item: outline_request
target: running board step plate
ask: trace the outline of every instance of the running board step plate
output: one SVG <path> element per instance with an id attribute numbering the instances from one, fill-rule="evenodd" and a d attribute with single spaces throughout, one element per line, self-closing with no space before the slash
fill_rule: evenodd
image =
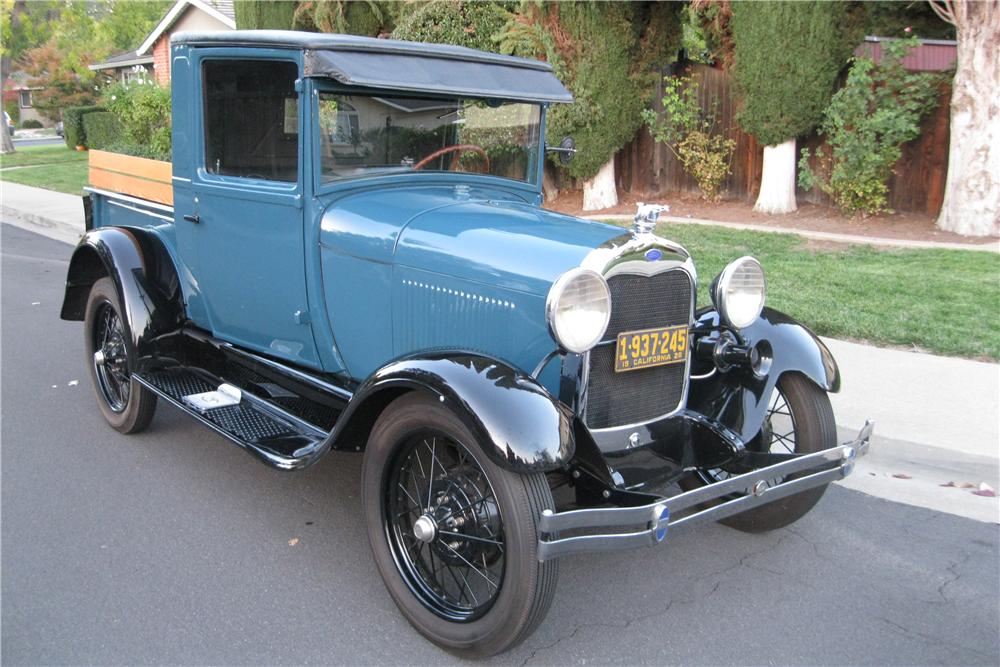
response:
<path id="1" fill-rule="evenodd" d="M 302 467 L 302 453 L 314 450 L 326 437 L 326 433 L 266 402 L 245 392 L 235 391 L 236 400 L 221 401 L 230 404 L 208 409 L 199 408 L 200 402 L 190 400 L 194 396 L 222 391 L 223 395 L 235 396 L 223 382 L 188 368 L 177 367 L 136 375 L 135 379 L 159 396 L 265 460 L 268 464 L 287 469 Z"/>

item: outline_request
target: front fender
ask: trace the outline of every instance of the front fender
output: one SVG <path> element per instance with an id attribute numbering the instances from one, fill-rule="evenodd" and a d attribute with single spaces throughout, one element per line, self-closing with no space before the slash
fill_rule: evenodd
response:
<path id="1" fill-rule="evenodd" d="M 443 351 L 399 359 L 376 371 L 359 387 L 341 420 L 343 427 L 331 434 L 330 445 L 339 449 L 360 442 L 387 403 L 405 391 L 422 390 L 438 396 L 470 429 L 485 454 L 502 468 L 518 473 L 546 472 L 566 464 L 575 454 L 575 441 L 572 412 L 560 403 L 530 376 L 496 359 L 468 351 Z"/>
<path id="2" fill-rule="evenodd" d="M 176 270 L 162 243 L 156 236 L 142 230 L 110 227 L 88 231 L 75 250 L 69 266 L 61 318 L 65 320 L 83 320 L 90 291 L 95 282 L 105 276 L 111 277 L 122 303 L 127 338 L 134 352 L 129 356 L 131 373 L 141 369 L 142 360 L 155 352 L 152 341 L 157 336 L 176 329 L 183 322 L 184 312 Z"/>
<path id="3" fill-rule="evenodd" d="M 838 392 L 840 387 L 840 373 L 832 354 L 819 338 L 805 326 L 784 313 L 765 307 L 756 323 L 740 332 L 746 342 L 753 345 L 765 340 L 772 346 L 773 358 L 769 372 L 763 377 L 758 377 L 748 368 L 735 367 L 725 373 L 717 372 L 708 378 L 691 381 L 688 404 L 690 409 L 710 417 L 738 434 L 744 443 L 750 441 L 759 431 L 764 419 L 772 391 L 781 375 L 788 372 L 800 372 L 828 392 Z M 717 310 L 710 309 L 699 314 L 697 328 L 715 326 L 720 323 Z"/>

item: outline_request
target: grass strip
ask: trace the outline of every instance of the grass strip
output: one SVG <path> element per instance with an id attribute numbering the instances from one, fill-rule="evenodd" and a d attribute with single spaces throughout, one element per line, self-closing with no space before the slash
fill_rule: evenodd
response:
<path id="1" fill-rule="evenodd" d="M 4 168 L 50 164 L 71 163 L 78 163 L 87 164 L 89 152 L 72 150 L 62 144 L 60 145 L 18 147 L 14 153 L 4 154 L 0 159 L 0 167 Z"/>
<path id="2" fill-rule="evenodd" d="M 800 320 L 819 335 L 886 345 L 913 347 L 936 354 L 1000 362 L 1000 255 L 990 252 L 935 249 L 877 249 L 871 246 L 853 245 L 834 250 L 814 250 L 806 247 L 807 240 L 797 235 L 747 231 L 692 225 L 660 224 L 656 234 L 679 243 L 691 253 L 699 273 L 698 305 L 709 305 L 708 286 L 729 262 L 743 255 L 752 255 L 762 263 L 767 281 L 767 304 Z"/>
<path id="3" fill-rule="evenodd" d="M 54 163 L 9 170 L 0 172 L 0 180 L 81 196 L 86 195 L 82 188 L 89 185 L 89 170 L 87 162 L 72 162 L 70 163 Z"/>

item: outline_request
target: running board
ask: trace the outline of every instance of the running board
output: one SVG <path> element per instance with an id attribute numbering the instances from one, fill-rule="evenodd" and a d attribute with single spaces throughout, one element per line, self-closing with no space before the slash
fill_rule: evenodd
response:
<path id="1" fill-rule="evenodd" d="M 202 371 L 183 366 L 133 375 L 137 381 L 157 395 L 254 454 L 270 466 L 287 470 L 299 469 L 309 464 L 312 455 L 324 442 L 328 433 L 300 419 L 276 405 L 230 385 Z"/>

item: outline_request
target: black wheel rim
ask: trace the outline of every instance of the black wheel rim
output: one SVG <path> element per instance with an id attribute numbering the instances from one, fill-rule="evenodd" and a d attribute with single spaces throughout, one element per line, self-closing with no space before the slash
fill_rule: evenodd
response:
<path id="1" fill-rule="evenodd" d="M 120 317 L 110 303 L 105 302 L 99 307 L 95 320 L 93 347 L 95 353 L 93 362 L 100 390 L 108 406 L 115 412 L 123 412 L 127 406 L 130 394 L 130 378 L 127 366 L 127 354 L 124 331 Z"/>
<path id="2" fill-rule="evenodd" d="M 763 453 L 788 454 L 796 453 L 796 440 L 794 416 L 786 397 L 776 386 L 769 401 L 768 409 L 760 432 L 755 440 L 748 445 L 748 449 Z M 706 483 L 718 482 L 733 476 L 724 469 L 713 469 L 700 473 Z M 785 477 L 780 477 L 763 481 L 765 486 L 769 488 L 784 482 Z"/>
<path id="3" fill-rule="evenodd" d="M 384 525 L 396 565 L 411 591 L 425 607 L 444 619 L 460 622 L 475 621 L 491 608 L 503 585 L 507 551 L 503 523 L 495 493 L 482 469 L 465 447 L 440 433 L 423 433 L 403 442 L 387 469 L 383 489 Z M 425 528 L 433 523 L 433 537 L 429 540 L 426 531 L 419 537 L 418 521 Z"/>

